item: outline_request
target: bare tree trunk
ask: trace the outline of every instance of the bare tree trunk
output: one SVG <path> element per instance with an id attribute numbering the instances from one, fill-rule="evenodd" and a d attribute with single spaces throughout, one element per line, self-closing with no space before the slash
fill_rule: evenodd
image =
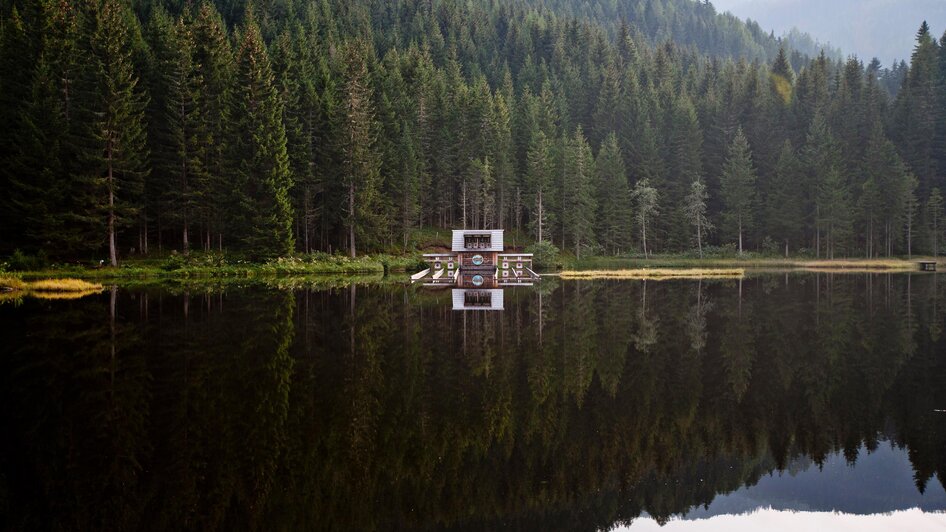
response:
<path id="1" fill-rule="evenodd" d="M 543 222 L 544 216 L 543 207 L 543 199 L 542 192 L 540 189 L 538 196 L 538 240 L 540 243 L 543 239 Z"/>
<path id="2" fill-rule="evenodd" d="M 183 253 L 188 255 L 190 247 L 188 235 L 189 231 L 188 222 L 185 214 L 183 225 Z"/>
<path id="3" fill-rule="evenodd" d="M 118 266 L 116 243 L 115 225 L 114 191 L 113 156 L 113 149 L 110 140 L 107 146 L 107 164 L 108 204 L 109 209 L 108 218 L 108 235 L 110 264 L 114 267 Z"/>
<path id="4" fill-rule="evenodd" d="M 467 229 L 467 220 L 468 222 L 467 213 L 467 185 L 464 180 L 462 187 L 462 225 L 463 229 Z"/>
<path id="5" fill-rule="evenodd" d="M 646 237 L 646 221 L 645 221 L 641 224 L 642 230 L 642 241 L 645 260 L 648 256 L 647 244 Z"/>
<path id="6" fill-rule="evenodd" d="M 702 260 L 703 256 L 701 238 L 701 222 L 698 215 L 697 218 L 697 239 L 699 254 L 699 256 Z"/>
<path id="7" fill-rule="evenodd" d="M 349 185 L 349 192 L 348 196 L 349 204 L 348 206 L 350 219 L 349 224 L 350 258 L 356 258 L 355 229 L 355 212 L 354 185 L 353 183 Z"/>
<path id="8" fill-rule="evenodd" d="M 743 236 L 742 221 L 740 217 L 739 224 L 739 235 L 738 239 L 739 255 L 743 255 Z"/>

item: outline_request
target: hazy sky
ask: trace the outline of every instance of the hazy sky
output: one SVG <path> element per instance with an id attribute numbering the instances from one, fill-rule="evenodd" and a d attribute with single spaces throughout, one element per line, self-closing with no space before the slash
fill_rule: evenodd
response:
<path id="1" fill-rule="evenodd" d="M 774 30 L 778 36 L 795 26 L 823 42 L 827 42 L 840 49 L 846 54 L 856 54 L 866 62 L 876 56 L 888 67 L 894 59 L 909 59 L 913 46 L 915 34 L 923 20 L 927 20 L 936 38 L 941 38 L 946 27 L 946 0 L 711 0 L 719 11 L 729 11 L 741 18 L 751 18 L 768 30 Z"/>

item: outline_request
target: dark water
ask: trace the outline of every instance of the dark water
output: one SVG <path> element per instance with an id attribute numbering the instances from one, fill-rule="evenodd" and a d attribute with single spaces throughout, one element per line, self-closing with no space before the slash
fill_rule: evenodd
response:
<path id="1" fill-rule="evenodd" d="M 946 306 L 946 281 L 931 275 L 777 275 L 722 282 L 558 281 L 504 290 L 504 311 L 454 311 L 450 289 L 427 289 L 398 282 L 341 286 L 188 286 L 118 289 L 76 301 L 37 301 L 0 305 L 0 529 L 339 529 L 598 529 L 629 523 L 641 515 L 690 518 L 768 506 L 874 514 L 903 508 L 946 509 L 946 412 Z"/>

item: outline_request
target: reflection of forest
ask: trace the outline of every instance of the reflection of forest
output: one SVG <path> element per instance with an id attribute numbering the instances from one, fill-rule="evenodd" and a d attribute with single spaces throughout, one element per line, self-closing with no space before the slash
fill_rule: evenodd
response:
<path id="1" fill-rule="evenodd" d="M 838 449 L 854 462 L 861 442 L 870 448 L 887 438 L 908 448 L 919 490 L 946 471 L 946 421 L 934 410 L 946 406 L 946 360 L 940 304 L 943 289 L 932 276 L 797 276 L 718 282 L 544 282 L 534 289 L 507 290 L 505 313 L 453 312 L 442 295 L 399 285 L 365 285 L 319 291 L 234 290 L 218 293 L 121 292 L 73 302 L 25 302 L 20 308 L 0 307 L 0 392 L 3 402 L 0 472 L 0 525 L 4 528 L 388 529 L 393 528 L 597 528 L 630 521 L 644 511 L 660 519 L 708 502 L 804 455 L 817 462 Z"/>

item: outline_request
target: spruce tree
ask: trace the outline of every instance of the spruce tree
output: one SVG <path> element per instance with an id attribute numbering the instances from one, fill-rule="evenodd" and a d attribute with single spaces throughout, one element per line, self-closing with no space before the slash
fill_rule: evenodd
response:
<path id="1" fill-rule="evenodd" d="M 367 66 L 367 57 L 371 46 L 361 40 L 349 44 L 345 52 L 345 81 L 339 133 L 339 152 L 342 158 L 342 183 L 345 189 L 345 225 L 350 257 L 356 257 L 356 238 L 376 238 L 379 231 L 383 230 L 380 212 L 380 159 L 374 147 L 377 131 Z"/>
<path id="2" fill-rule="evenodd" d="M 293 248 L 292 215 L 289 193 L 292 184 L 280 103 L 276 91 L 268 55 L 254 17 L 250 15 L 246 19 L 237 56 L 236 84 L 241 89 L 236 91 L 231 113 L 233 132 L 231 136 L 234 168 L 233 198 L 230 206 L 240 247 L 253 257 L 266 258 L 290 253 Z"/>
<path id="3" fill-rule="evenodd" d="M 596 159 L 597 179 L 597 200 L 598 210 L 596 227 L 598 240 L 605 250 L 615 254 L 628 248 L 631 219 L 631 202 L 626 169 L 616 135 L 613 131 L 605 139 Z"/>
<path id="4" fill-rule="evenodd" d="M 931 238 L 931 247 L 934 258 L 939 256 L 939 244 L 943 231 L 942 223 L 944 212 L 944 200 L 939 188 L 934 188 L 931 193 L 926 206 L 926 211 L 930 225 L 929 230 Z"/>
<path id="5" fill-rule="evenodd" d="M 595 170 L 591 149 L 579 126 L 572 137 L 565 142 L 564 165 L 564 185 L 562 201 L 562 218 L 565 235 L 574 247 L 576 258 L 580 258 L 582 249 L 594 246 L 594 226 L 596 207 L 593 186 Z"/>
<path id="6" fill-rule="evenodd" d="M 802 205 L 802 191 L 798 185 L 803 179 L 803 174 L 800 162 L 795 154 L 790 142 L 786 140 L 783 144 L 772 177 L 769 181 L 765 196 L 764 207 L 765 230 L 768 235 L 783 243 L 785 256 L 788 257 L 791 243 L 800 246 L 800 234 L 803 228 L 804 213 Z"/>
<path id="7" fill-rule="evenodd" d="M 757 178 L 753 165 L 751 152 L 747 140 L 740 127 L 729 149 L 727 160 L 720 181 L 720 192 L 724 205 L 723 215 L 727 232 L 738 237 L 738 250 L 741 255 L 744 250 L 744 233 L 754 228 L 757 203 L 755 186 Z"/>
<path id="8" fill-rule="evenodd" d="M 153 175 L 159 173 L 166 180 L 162 192 L 167 218 L 175 223 L 181 232 L 181 243 L 183 252 L 188 253 L 191 247 L 192 227 L 196 224 L 200 207 L 208 181 L 203 166 L 206 157 L 201 151 L 208 148 L 208 142 L 200 137 L 205 133 L 200 126 L 203 121 L 198 103 L 198 92 L 203 84 L 194 61 L 194 38 L 192 28 L 181 18 L 167 30 L 165 48 L 168 52 L 158 67 L 163 75 L 160 121 L 163 127 L 155 129 L 154 142 L 161 150 Z"/>
<path id="9" fill-rule="evenodd" d="M 89 124 L 88 136 L 83 155 L 96 195 L 93 206 L 103 217 L 110 264 L 118 267 L 118 232 L 125 225 L 134 219 L 143 179 L 147 172 L 146 163 L 148 153 L 144 126 L 146 99 L 139 84 L 132 60 L 132 37 L 128 22 L 131 18 L 119 0 L 105 0 L 98 11 L 95 27 L 90 43 L 94 86 L 89 111 L 93 118 Z"/>
<path id="10" fill-rule="evenodd" d="M 528 165 L 526 181 L 528 194 L 532 199 L 531 204 L 532 210 L 530 216 L 532 231 L 538 243 L 546 240 L 547 232 L 551 225 L 552 219 L 551 211 L 547 204 L 551 191 L 553 169 L 551 159 L 551 143 L 542 131 L 538 131 L 533 137 L 532 144 L 528 152 Z"/>
<path id="11" fill-rule="evenodd" d="M 222 19 L 211 3 L 203 1 L 197 10 L 193 23 L 194 59 L 200 85 L 197 91 L 197 115 L 200 119 L 198 138 L 203 145 L 199 150 L 204 158 L 202 165 L 207 180 L 201 204 L 201 214 L 206 226 L 206 247 L 211 249 L 215 238 L 217 248 L 222 248 L 223 235 L 228 217 L 226 211 L 230 196 L 230 185 L 227 178 L 234 173 L 230 156 L 231 151 L 229 122 L 232 105 L 231 94 L 235 92 L 234 81 L 235 66 L 233 52 Z"/>

